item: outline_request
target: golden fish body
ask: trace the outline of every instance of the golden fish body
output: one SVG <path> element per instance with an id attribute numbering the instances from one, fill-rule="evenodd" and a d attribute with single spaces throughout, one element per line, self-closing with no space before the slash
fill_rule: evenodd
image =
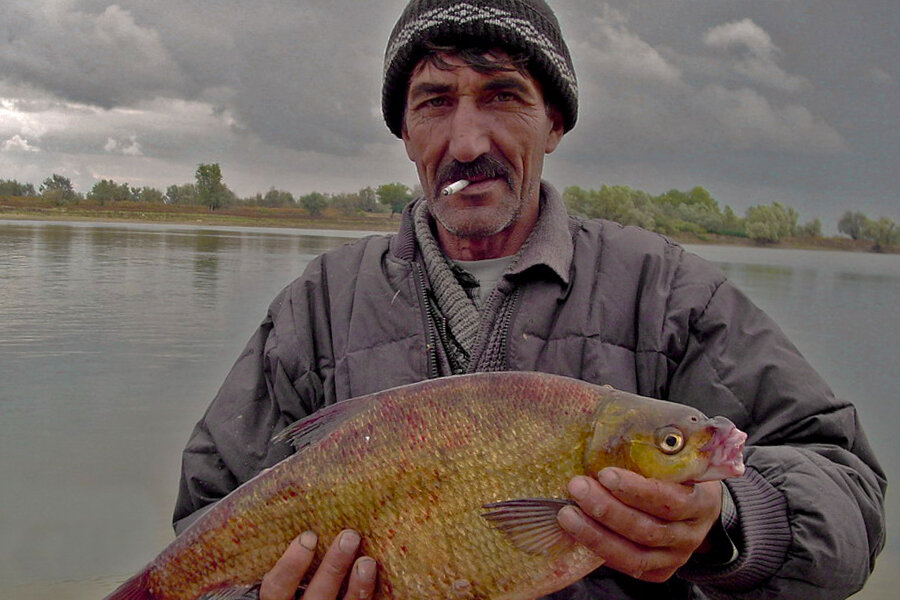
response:
<path id="1" fill-rule="evenodd" d="M 248 589 L 259 582 L 295 536 L 308 529 L 318 533 L 324 549 L 343 528 L 354 528 L 363 536 L 362 552 L 376 559 L 379 566 L 376 599 L 514 599 L 535 598 L 569 585 L 599 566 L 602 561 L 566 536 L 555 522 L 556 511 L 567 501 L 566 485 L 574 475 L 593 474 L 612 463 L 667 480 L 696 481 L 740 474 L 742 435 L 721 417 L 711 421 L 693 408 L 637 396 L 554 375 L 506 372 L 444 378 L 405 386 L 333 405 L 290 428 L 299 451 L 238 488 L 187 529 L 142 572 L 119 589 L 146 590 L 144 596 L 111 595 L 109 599 L 130 597 L 189 600 L 232 590 Z"/>

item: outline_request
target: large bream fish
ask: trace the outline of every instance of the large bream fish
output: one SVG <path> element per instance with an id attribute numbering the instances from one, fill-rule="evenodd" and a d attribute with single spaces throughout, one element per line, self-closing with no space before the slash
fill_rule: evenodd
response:
<path id="1" fill-rule="evenodd" d="M 293 439 L 298 452 L 239 487 L 189 527 L 140 573 L 122 585 L 108 599 L 195 600 L 201 598 L 234 598 L 258 585 L 294 537 L 309 529 L 320 535 L 317 563 L 333 538 L 344 528 L 354 528 L 363 536 L 361 551 L 378 561 L 377 599 L 446 599 L 513 600 L 539 597 L 569 585 L 598 567 L 603 561 L 570 539 L 556 523 L 557 510 L 568 503 L 566 485 L 574 475 L 594 475 L 607 465 L 623 466 L 649 477 L 690 483 L 739 476 L 743 471 L 741 452 L 746 436 L 724 417 L 708 418 L 695 409 L 548 374 L 505 372 L 449 377 L 409 385 L 331 405 L 290 427 L 282 437 Z"/>

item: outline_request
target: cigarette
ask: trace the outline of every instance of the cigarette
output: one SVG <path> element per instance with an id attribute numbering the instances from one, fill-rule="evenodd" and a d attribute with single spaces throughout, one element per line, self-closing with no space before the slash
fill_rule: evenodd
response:
<path id="1" fill-rule="evenodd" d="M 461 179 L 447 186 L 441 190 L 441 195 L 446 196 L 451 195 L 458 192 L 462 190 L 470 184 L 470 181 L 463 179 Z"/>

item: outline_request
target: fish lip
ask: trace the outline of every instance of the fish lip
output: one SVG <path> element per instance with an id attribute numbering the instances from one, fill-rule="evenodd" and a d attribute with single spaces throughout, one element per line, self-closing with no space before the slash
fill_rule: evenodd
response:
<path id="1" fill-rule="evenodd" d="M 721 425 L 715 428 L 711 439 L 699 451 L 711 454 L 709 461 L 710 468 L 716 472 L 726 476 L 740 477 L 746 469 L 743 463 L 743 451 L 748 435 L 729 422 L 727 428 Z"/>

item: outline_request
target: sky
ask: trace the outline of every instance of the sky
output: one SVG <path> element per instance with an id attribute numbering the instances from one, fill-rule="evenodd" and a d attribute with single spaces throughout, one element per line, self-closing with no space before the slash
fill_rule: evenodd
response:
<path id="1" fill-rule="evenodd" d="M 351 192 L 388 182 L 417 183 L 414 166 L 381 119 L 380 92 L 383 54 L 387 38 L 406 0 L 195 0 L 0 0 L 0 178 L 38 184 L 55 172 L 69 178 L 83 194 L 101 179 L 159 188 L 191 182 L 199 163 L 220 163 L 225 183 L 242 198 L 275 188 L 296 194 Z M 559 188 L 625 185 L 653 193 L 704 186 L 720 204 L 743 214 L 749 206 L 777 201 L 799 210 L 801 223 L 819 217 L 828 233 L 846 209 L 900 221 L 900 35 L 900 4 L 895 0 L 550 0 L 570 48 L 580 88 L 578 123 L 544 164 L 544 177 Z"/>

